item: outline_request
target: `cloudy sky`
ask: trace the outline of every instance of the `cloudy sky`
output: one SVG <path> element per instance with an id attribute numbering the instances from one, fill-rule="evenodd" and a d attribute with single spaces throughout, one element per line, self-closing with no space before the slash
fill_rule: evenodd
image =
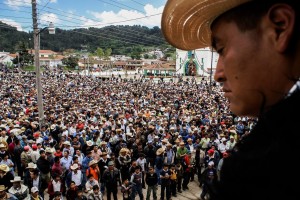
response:
<path id="1" fill-rule="evenodd" d="M 102 27 L 110 25 L 141 25 L 151 27 L 160 25 L 161 14 L 166 0 L 37 0 L 39 27 L 45 27 L 51 22 L 53 22 L 57 28 L 66 29 L 96 27 Z M 15 27 L 21 31 L 27 31 L 32 30 L 32 13 L 31 0 L 0 0 L 0 21 Z"/>

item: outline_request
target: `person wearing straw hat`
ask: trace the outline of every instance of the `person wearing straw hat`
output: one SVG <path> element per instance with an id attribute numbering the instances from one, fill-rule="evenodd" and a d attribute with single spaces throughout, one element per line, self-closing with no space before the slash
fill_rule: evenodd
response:
<path id="1" fill-rule="evenodd" d="M 21 183 L 22 181 L 20 176 L 15 176 L 13 180 L 10 181 L 14 184 L 13 185 L 8 191 L 10 193 L 14 195 L 20 200 L 24 200 L 29 198 L 29 191 L 28 187 Z"/>
<path id="2" fill-rule="evenodd" d="M 11 200 L 18 200 L 18 198 L 12 194 L 6 192 L 7 189 L 5 185 L 0 185 L 0 199 Z"/>
<path id="3" fill-rule="evenodd" d="M 162 31 L 167 41 L 175 47 L 184 50 L 192 50 L 200 48 L 211 47 L 218 53 L 218 59 L 215 71 L 214 79 L 222 85 L 224 95 L 229 101 L 230 110 L 236 115 L 258 118 L 258 122 L 249 134 L 239 140 L 234 147 L 229 157 L 224 160 L 217 189 L 217 199 L 296 199 L 298 195 L 297 187 L 292 183 L 294 178 L 299 176 L 300 171 L 296 171 L 293 177 L 287 176 L 285 172 L 291 167 L 278 165 L 278 158 L 283 157 L 287 160 L 291 160 L 298 155 L 299 128 L 298 124 L 300 108 L 300 88 L 299 31 L 300 23 L 299 16 L 300 8 L 297 1 L 269 0 L 262 1 L 254 0 L 168 0 L 164 9 L 162 17 Z M 282 133 L 288 133 L 292 141 L 284 144 L 282 138 Z M 287 154 L 281 149 L 289 149 L 291 153 Z M 267 171 L 260 169 L 268 167 Z M 231 189 L 235 188 L 234 194 Z M 281 124 L 275 127 L 274 124 Z M 263 183 L 259 181 L 263 178 Z"/>
<path id="4" fill-rule="evenodd" d="M 130 178 L 129 169 L 131 161 L 131 157 L 129 153 L 130 151 L 130 150 L 126 148 L 122 148 L 119 152 L 118 163 L 119 161 L 121 176 L 122 180 L 128 179 Z"/>
<path id="5" fill-rule="evenodd" d="M 155 171 L 157 174 L 158 178 L 158 182 L 159 186 L 161 184 L 160 173 L 163 169 L 164 159 L 164 154 L 165 150 L 163 148 L 159 148 L 159 150 L 158 148 L 156 152 L 155 167 Z"/>
<path id="6" fill-rule="evenodd" d="M 70 167 L 71 171 L 67 174 L 66 179 L 66 183 L 68 188 L 69 188 L 72 181 L 74 181 L 76 185 L 77 188 L 81 190 L 83 187 L 83 175 L 81 170 L 79 170 L 79 168 L 78 164 L 74 163 L 76 164 L 71 165 Z"/>
<path id="7" fill-rule="evenodd" d="M 93 176 L 95 180 L 99 181 L 100 177 L 100 170 L 98 166 L 98 161 L 96 160 L 91 160 L 89 163 L 89 167 L 86 171 L 86 173 L 85 171 L 87 178 L 90 174 L 91 175 Z"/>
<path id="8" fill-rule="evenodd" d="M 13 174 L 8 172 L 10 171 L 9 166 L 8 166 L 5 164 L 0 164 L 0 185 L 4 185 L 8 188 L 10 188 L 12 185 L 11 179 L 12 181 L 14 178 Z"/>

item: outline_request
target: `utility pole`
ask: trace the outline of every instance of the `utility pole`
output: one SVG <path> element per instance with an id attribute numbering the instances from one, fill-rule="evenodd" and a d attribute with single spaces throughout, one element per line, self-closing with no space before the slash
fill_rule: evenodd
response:
<path id="1" fill-rule="evenodd" d="M 210 78 L 209 91 L 210 95 L 212 91 L 212 79 L 213 69 L 212 71 L 213 65 L 213 49 L 211 49 L 211 63 L 210 74 Z"/>
<path id="2" fill-rule="evenodd" d="M 34 44 L 35 53 L 34 57 L 35 65 L 36 79 L 37 99 L 38 108 L 39 124 L 39 129 L 44 123 L 44 110 L 43 106 L 42 87 L 41 83 L 40 64 L 39 56 L 40 44 L 39 35 L 40 31 L 38 27 L 37 16 L 37 5 L 36 0 L 32 0 L 32 10 L 33 22 L 33 26 L 34 32 L 33 30 Z"/>

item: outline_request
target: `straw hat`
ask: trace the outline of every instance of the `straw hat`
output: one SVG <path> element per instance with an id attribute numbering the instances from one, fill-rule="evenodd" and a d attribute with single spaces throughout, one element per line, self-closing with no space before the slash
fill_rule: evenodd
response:
<path id="1" fill-rule="evenodd" d="M 76 164 L 73 164 L 70 168 L 73 170 L 78 169 L 79 165 L 78 167 L 78 164 L 74 163 Z"/>
<path id="2" fill-rule="evenodd" d="M 16 182 L 21 182 L 22 181 L 20 176 L 15 176 L 13 180 L 9 181 L 13 183 Z"/>
<path id="3" fill-rule="evenodd" d="M 156 155 L 162 155 L 160 154 L 164 153 L 165 150 L 163 148 L 159 148 L 156 152 Z"/>
<path id="4" fill-rule="evenodd" d="M 0 185 L 0 192 L 5 191 L 7 189 L 4 185 Z"/>
<path id="5" fill-rule="evenodd" d="M 97 161 L 96 160 L 92 160 L 89 162 L 89 166 L 94 165 L 92 164 L 97 164 Z"/>
<path id="6" fill-rule="evenodd" d="M 251 1 L 249 0 L 230 0 L 226 1 L 222 0 L 168 0 L 165 6 L 162 16 L 161 26 L 163 34 L 167 41 L 172 45 L 180 49 L 185 50 L 192 50 L 206 47 L 211 46 L 211 32 L 210 27 L 213 21 L 219 16 L 229 10 L 242 4 Z"/>
<path id="7" fill-rule="evenodd" d="M 90 140 L 86 142 L 87 146 L 92 146 L 93 145 L 93 141 Z"/>
<path id="8" fill-rule="evenodd" d="M 28 166 L 25 168 L 30 169 L 28 168 L 32 169 L 36 169 L 37 167 L 37 165 L 32 162 L 28 163 Z"/>
<path id="9" fill-rule="evenodd" d="M 71 145 L 69 141 L 62 142 L 64 143 L 62 144 L 66 145 L 70 146 Z"/>
<path id="10" fill-rule="evenodd" d="M 6 148 L 6 147 L 2 142 L 0 145 L 0 148 Z"/>
<path id="11" fill-rule="evenodd" d="M 121 148 L 120 152 L 118 153 L 122 153 L 126 152 L 126 153 L 130 151 L 128 148 Z"/>
<path id="12" fill-rule="evenodd" d="M 5 164 L 1 164 L 0 167 L 0 171 L 4 171 L 5 173 L 9 171 L 10 170 L 8 166 Z"/>
<path id="13" fill-rule="evenodd" d="M 53 153 L 51 148 L 47 147 L 45 150 L 46 153 Z"/>

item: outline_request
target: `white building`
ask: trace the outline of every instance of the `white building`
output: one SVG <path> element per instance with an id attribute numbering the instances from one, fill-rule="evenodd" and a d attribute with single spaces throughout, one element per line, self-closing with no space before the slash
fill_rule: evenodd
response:
<path id="1" fill-rule="evenodd" d="M 12 53 L 11 55 L 9 52 L 0 52 L 0 64 L 7 65 L 7 66 L 11 66 L 13 64 L 12 60 L 16 57 L 14 57 Z"/>
<path id="2" fill-rule="evenodd" d="M 209 76 L 211 72 L 214 74 L 218 58 L 218 54 L 216 52 L 212 52 L 210 48 L 204 48 L 202 49 L 198 49 L 191 51 L 185 51 L 177 49 L 176 52 L 176 73 L 178 74 L 182 74 L 188 76 L 198 76 L 200 75 L 205 76 Z"/>

